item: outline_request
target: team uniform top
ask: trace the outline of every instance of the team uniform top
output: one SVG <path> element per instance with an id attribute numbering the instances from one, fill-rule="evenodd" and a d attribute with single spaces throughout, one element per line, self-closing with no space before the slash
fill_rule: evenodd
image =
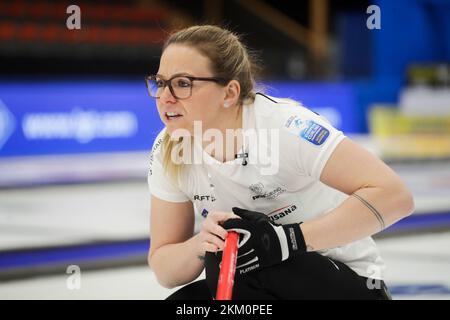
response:
<path id="1" fill-rule="evenodd" d="M 254 103 L 243 106 L 243 130 L 247 138 L 240 153 L 248 153 L 248 164 L 243 167 L 241 158 L 223 163 L 216 160 L 203 150 L 200 144 L 194 143 L 192 147 L 194 156 L 202 157 L 201 163 L 185 165 L 178 187 L 167 177 L 162 166 L 161 143 L 165 128 L 159 134 L 155 141 L 150 156 L 150 166 L 148 181 L 150 193 L 161 199 L 172 202 L 182 202 L 189 201 L 193 202 L 197 222 L 213 210 L 231 211 L 232 206 L 265 213 L 277 224 L 299 223 L 323 215 L 340 205 L 349 196 L 322 183 L 319 179 L 325 164 L 338 144 L 345 138 L 342 132 L 334 128 L 326 119 L 306 108 L 290 101 L 257 94 Z M 318 251 L 323 255 L 345 263 L 359 275 L 383 280 L 384 263 L 371 236 L 336 248 Z"/>

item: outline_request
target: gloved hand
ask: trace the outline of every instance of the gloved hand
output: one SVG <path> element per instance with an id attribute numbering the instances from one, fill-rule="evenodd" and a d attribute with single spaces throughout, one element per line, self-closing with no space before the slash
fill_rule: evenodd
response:
<path id="1" fill-rule="evenodd" d="M 222 226 L 229 231 L 235 231 L 239 233 L 240 237 L 237 262 L 236 265 L 236 274 L 241 275 L 246 273 L 252 271 L 277 264 L 295 255 L 306 252 L 306 246 L 302 232 L 299 224 L 278 225 L 272 222 L 268 216 L 262 213 L 234 207 L 231 210 L 242 219 L 230 219 L 224 222 Z"/>

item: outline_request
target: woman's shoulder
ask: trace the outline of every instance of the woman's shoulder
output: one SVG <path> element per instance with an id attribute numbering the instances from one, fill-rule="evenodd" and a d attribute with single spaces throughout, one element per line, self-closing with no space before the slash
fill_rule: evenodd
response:
<path id="1" fill-rule="evenodd" d="M 258 128 L 279 128 L 281 129 L 289 127 L 293 121 L 297 119 L 310 120 L 328 121 L 313 111 L 309 109 L 299 102 L 289 98 L 279 98 L 260 93 L 257 93 L 255 100 L 255 118 Z"/>

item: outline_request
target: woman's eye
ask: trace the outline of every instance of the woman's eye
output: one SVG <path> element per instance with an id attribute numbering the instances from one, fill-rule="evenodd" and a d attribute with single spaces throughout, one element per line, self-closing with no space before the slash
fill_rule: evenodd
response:
<path id="1" fill-rule="evenodd" d="M 176 85 L 179 87 L 190 87 L 191 83 L 190 85 L 190 81 L 182 79 L 178 79 L 180 80 L 177 80 Z"/>

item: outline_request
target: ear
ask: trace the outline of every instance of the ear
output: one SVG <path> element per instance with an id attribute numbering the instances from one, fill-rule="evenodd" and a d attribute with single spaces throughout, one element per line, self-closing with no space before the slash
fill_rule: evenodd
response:
<path id="1" fill-rule="evenodd" d="M 236 80 L 231 80 L 227 85 L 225 88 L 225 95 L 223 103 L 224 107 L 228 107 L 236 105 L 238 103 L 240 94 L 240 85 L 238 81 Z"/>

